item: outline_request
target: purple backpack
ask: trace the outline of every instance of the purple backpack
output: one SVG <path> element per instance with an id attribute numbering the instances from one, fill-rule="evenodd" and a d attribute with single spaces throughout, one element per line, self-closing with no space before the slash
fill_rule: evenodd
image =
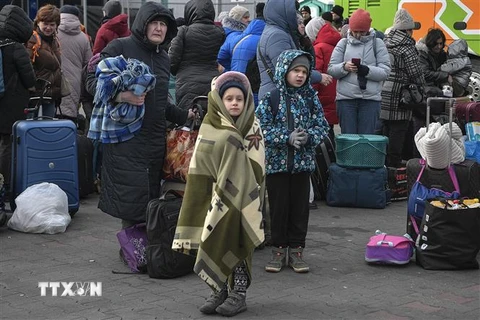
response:
<path id="1" fill-rule="evenodd" d="M 123 229 L 117 233 L 117 238 L 120 244 L 123 255 L 128 265 L 132 272 L 137 273 L 144 273 L 147 271 L 146 266 L 147 265 L 146 254 L 147 239 L 145 223 L 140 223 L 127 228 Z"/>
<path id="2" fill-rule="evenodd" d="M 372 236 L 366 246 L 365 259 L 367 263 L 386 264 L 396 264 L 401 265 L 409 263 L 414 251 L 414 242 L 409 235 L 399 236 L 388 235 L 377 230 L 376 235 Z"/>

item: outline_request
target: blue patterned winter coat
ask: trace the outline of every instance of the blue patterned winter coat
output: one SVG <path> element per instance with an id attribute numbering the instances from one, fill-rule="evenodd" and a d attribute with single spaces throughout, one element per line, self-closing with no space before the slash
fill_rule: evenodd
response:
<path id="1" fill-rule="evenodd" d="M 259 119 L 264 136 L 265 142 L 266 166 L 266 173 L 271 174 L 285 172 L 295 173 L 304 172 L 312 172 L 315 167 L 314 159 L 316 146 L 320 143 L 327 134 L 329 127 L 324 115 L 323 109 L 318 99 L 316 92 L 310 84 L 310 78 L 313 65 L 313 56 L 300 50 L 285 50 L 278 57 L 275 69 L 274 82 L 277 89 L 280 93 L 278 109 L 271 106 L 271 92 L 268 92 L 260 102 L 256 110 L 256 114 Z M 291 62 L 300 55 L 307 55 L 311 63 L 309 77 L 303 86 L 299 88 L 294 88 L 287 85 L 285 78 Z M 288 145 L 289 134 L 296 128 L 305 128 L 309 136 L 307 143 L 300 150 Z M 287 106 L 291 111 L 291 119 L 287 115 Z"/>

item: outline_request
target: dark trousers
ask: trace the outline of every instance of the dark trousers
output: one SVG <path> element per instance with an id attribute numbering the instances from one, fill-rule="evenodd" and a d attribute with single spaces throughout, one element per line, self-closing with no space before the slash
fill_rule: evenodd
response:
<path id="1" fill-rule="evenodd" d="M 271 231 L 272 245 L 279 247 L 305 247 L 305 240 L 308 228 L 309 208 L 310 173 L 306 172 L 296 174 L 282 173 L 267 175 L 266 181 L 271 215 Z"/>
<path id="2" fill-rule="evenodd" d="M 11 171 L 12 152 L 11 143 L 11 134 L 0 134 L 0 173 L 3 174 L 5 187 L 7 191 L 9 190 Z"/>
<path id="3" fill-rule="evenodd" d="M 406 140 L 409 124 L 409 120 L 383 120 L 383 135 L 389 137 L 389 142 L 388 144 L 386 165 L 389 167 L 400 167 L 402 161 L 403 153 L 403 148 Z"/>

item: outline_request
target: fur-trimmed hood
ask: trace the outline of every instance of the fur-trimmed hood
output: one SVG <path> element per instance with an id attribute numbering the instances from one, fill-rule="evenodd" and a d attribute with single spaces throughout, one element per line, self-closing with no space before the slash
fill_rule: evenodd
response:
<path id="1" fill-rule="evenodd" d="M 247 27 L 247 25 L 239 21 L 234 19 L 235 18 L 229 17 L 228 16 L 224 18 L 222 22 L 223 27 L 227 29 L 230 29 L 230 33 L 232 31 L 239 31 L 243 32 Z M 227 30 L 224 31 L 228 34 Z"/>

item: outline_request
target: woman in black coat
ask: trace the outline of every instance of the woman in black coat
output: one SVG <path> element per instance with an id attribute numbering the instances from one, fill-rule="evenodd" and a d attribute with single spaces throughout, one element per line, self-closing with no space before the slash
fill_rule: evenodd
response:
<path id="1" fill-rule="evenodd" d="M 202 95 L 206 96 L 210 90 L 210 85 L 212 78 L 219 75 L 217 60 L 217 55 L 219 50 L 225 39 L 225 34 L 222 28 L 214 24 L 215 12 L 213 4 L 211 0 L 191 0 L 185 5 L 184 16 L 186 22 L 185 26 L 180 27 L 177 37 L 173 39 L 169 52 L 169 56 L 171 60 L 171 73 L 176 76 L 176 100 L 179 107 L 183 109 L 190 109 L 192 100 L 197 96 Z"/>
<path id="2" fill-rule="evenodd" d="M 6 185 L 10 183 L 11 149 L 11 145 L 10 136 L 12 132 L 12 126 L 15 121 L 25 119 L 24 108 L 28 107 L 29 97 L 29 92 L 28 87 L 34 90 L 35 84 L 35 73 L 31 64 L 28 52 L 23 44 L 28 41 L 32 34 L 33 28 L 33 24 L 26 14 L 20 7 L 12 5 L 5 5 L 0 12 L 0 45 L 2 53 L 3 77 L 4 90 L 3 95 L 0 99 L 0 173 L 4 174 Z"/>
<path id="3" fill-rule="evenodd" d="M 145 216 L 148 200 L 159 197 L 161 176 L 165 153 L 166 137 L 166 119 L 179 124 L 185 123 L 188 116 L 194 116 L 187 111 L 172 107 L 167 101 L 170 61 L 165 49 L 177 33 L 176 23 L 173 15 L 167 8 L 157 2 L 146 2 L 140 8 L 131 29 L 132 34 L 128 37 L 115 39 L 104 48 L 101 54 L 102 58 L 123 55 L 126 59 L 135 58 L 147 64 L 156 76 L 156 84 L 154 89 L 150 91 L 144 96 L 136 96 L 130 91 L 121 92 L 114 100 L 139 105 L 145 103 L 145 114 L 142 127 L 135 137 L 125 142 L 109 144 L 103 144 L 103 157 L 101 179 L 101 192 L 99 206 L 101 210 L 115 217 L 122 218 L 122 227 L 127 227 L 136 223 L 145 221 Z"/>

